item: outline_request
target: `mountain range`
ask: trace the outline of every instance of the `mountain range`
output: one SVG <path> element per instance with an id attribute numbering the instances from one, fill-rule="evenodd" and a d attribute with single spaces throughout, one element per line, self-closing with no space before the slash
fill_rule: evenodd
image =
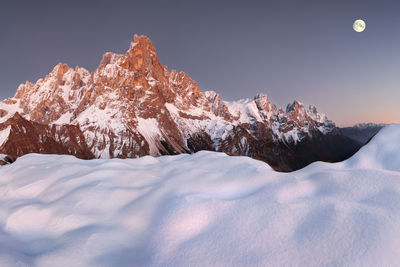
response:
<path id="1" fill-rule="evenodd" d="M 365 144 L 383 128 L 386 124 L 366 123 L 360 123 L 350 127 L 345 127 L 341 128 L 342 133 L 348 137 L 361 145 Z"/>
<path id="2" fill-rule="evenodd" d="M 201 150 L 218 151 L 233 155 L 247 156 L 264 161 L 276 170 L 283 171 L 297 170 L 315 161 L 324 161 L 333 162 L 345 160 L 352 155 L 361 147 L 361 143 L 347 136 L 330 120 L 313 106 L 306 107 L 298 101 L 288 104 L 286 109 L 278 108 L 270 102 L 266 94 L 260 94 L 251 99 L 245 99 L 231 102 L 222 100 L 216 92 L 200 90 L 196 82 L 183 72 L 172 70 L 161 64 L 151 41 L 148 37 L 135 35 L 126 54 L 105 53 L 96 70 L 92 72 L 80 67 L 72 68 L 65 64 L 60 63 L 46 76 L 35 83 L 27 82 L 19 86 L 15 96 L 0 102 L 0 152 L 15 157 L 30 153 L 70 154 L 82 159 L 105 158 L 130 158 L 148 155 L 154 156 L 196 152 Z"/>

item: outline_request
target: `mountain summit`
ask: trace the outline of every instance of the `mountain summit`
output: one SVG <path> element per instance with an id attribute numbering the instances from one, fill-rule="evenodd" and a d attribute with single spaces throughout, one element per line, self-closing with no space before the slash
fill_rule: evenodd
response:
<path id="1" fill-rule="evenodd" d="M 166 154 L 190 153 L 202 150 L 220 151 L 233 155 L 244 155 L 265 161 L 277 170 L 288 171 L 300 168 L 316 160 L 333 161 L 343 160 L 358 151 L 359 145 L 341 134 L 340 130 L 324 114 L 318 113 L 315 107 L 305 108 L 303 104 L 296 101 L 288 105 L 285 112 L 269 102 L 267 95 L 261 93 L 253 99 L 247 99 L 231 102 L 223 101 L 217 93 L 212 91 L 201 92 L 195 81 L 183 72 L 171 71 L 159 61 L 155 48 L 148 37 L 135 35 L 126 54 L 105 53 L 97 69 L 92 73 L 81 67 L 72 68 L 67 65 L 60 63 L 44 78 L 34 83 L 27 82 L 19 86 L 14 97 L 0 102 L 0 153 L 18 156 L 28 153 L 46 153 L 71 154 L 81 158 L 129 158 L 147 155 L 156 156 Z"/>

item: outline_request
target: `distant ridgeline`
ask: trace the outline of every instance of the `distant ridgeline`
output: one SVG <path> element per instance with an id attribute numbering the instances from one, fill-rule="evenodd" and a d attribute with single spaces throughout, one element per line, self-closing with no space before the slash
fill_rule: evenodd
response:
<path id="1" fill-rule="evenodd" d="M 386 125 L 384 124 L 364 123 L 366 124 L 356 124 L 355 126 L 351 127 L 347 127 L 341 128 L 342 133 L 346 136 L 357 142 L 358 144 L 363 145 L 365 144 L 375 135 Z"/>

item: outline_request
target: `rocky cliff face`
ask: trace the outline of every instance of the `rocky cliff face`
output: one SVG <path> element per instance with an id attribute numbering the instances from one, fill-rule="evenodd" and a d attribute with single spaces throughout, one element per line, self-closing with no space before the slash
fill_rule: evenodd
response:
<path id="1" fill-rule="evenodd" d="M 234 155 L 244 155 L 264 160 L 276 169 L 287 171 L 299 168 L 316 160 L 335 161 L 344 159 L 356 151 L 359 147 L 342 135 L 336 126 L 325 115 L 318 113 L 315 107 L 305 108 L 303 104 L 296 101 L 286 107 L 286 111 L 276 108 L 264 93 L 253 98 L 232 102 L 223 101 L 217 93 L 211 91 L 202 92 L 194 80 L 182 72 L 170 71 L 160 63 L 153 45 L 147 37 L 135 35 L 134 39 L 125 55 L 105 53 L 96 71 L 91 73 L 83 68 L 71 68 L 64 64 L 59 64 L 43 79 L 39 79 L 35 84 L 28 82 L 20 85 L 14 97 L 0 102 L 0 152 L 18 156 L 31 152 L 71 154 L 81 158 L 105 158 L 116 157 L 123 158 L 150 155 L 155 156 L 166 154 L 188 153 L 203 150 L 221 151 Z M 340 147 L 330 147 L 331 143 Z"/>

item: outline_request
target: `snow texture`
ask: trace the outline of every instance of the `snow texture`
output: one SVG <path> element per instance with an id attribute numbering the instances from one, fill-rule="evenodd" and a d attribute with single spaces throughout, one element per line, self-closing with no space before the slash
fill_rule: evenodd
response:
<path id="1" fill-rule="evenodd" d="M 146 140 L 149 145 L 150 149 L 150 154 L 155 156 L 158 152 L 157 146 L 156 145 L 162 135 L 161 135 L 157 120 L 153 118 L 148 119 L 138 118 L 138 122 L 137 129 L 142 135 Z"/>
<path id="2" fill-rule="evenodd" d="M 192 155 L 165 156 L 156 158 L 148 156 L 137 159 L 101 159 L 86 161 L 67 156 L 29 154 L 20 158 L 13 164 L 0 167 L 0 266 L 393 266 L 398 265 L 400 250 L 400 124 L 386 127 L 355 155 L 347 161 L 335 164 L 316 162 L 301 170 L 290 173 L 276 173 L 265 163 L 245 157 L 230 157 L 222 153 L 202 151 Z"/>
<path id="3" fill-rule="evenodd" d="M 9 126 L 4 129 L 0 131 L 0 147 L 6 142 L 9 136 L 11 128 L 11 126 Z"/>

